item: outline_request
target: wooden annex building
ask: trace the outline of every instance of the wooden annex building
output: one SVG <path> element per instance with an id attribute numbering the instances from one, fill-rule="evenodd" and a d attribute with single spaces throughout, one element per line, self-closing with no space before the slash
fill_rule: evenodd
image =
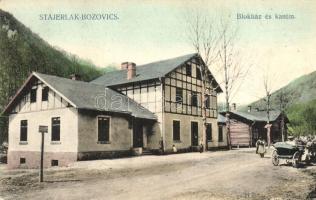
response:
<path id="1" fill-rule="evenodd" d="M 257 110 L 259 109 L 252 110 L 250 106 L 248 111 L 240 111 L 234 110 L 229 112 L 230 124 L 230 131 L 231 145 L 235 147 L 253 147 L 258 139 L 260 137 L 266 141 L 267 141 L 267 129 L 264 127 L 267 123 L 267 111 L 263 110 Z M 284 137 L 287 138 L 287 128 L 286 124 L 289 122 L 287 117 L 282 114 L 279 110 L 271 110 L 269 114 L 270 118 L 270 124 L 272 124 L 271 131 L 271 142 L 273 143 L 277 142 L 282 141 L 282 119 L 284 116 Z M 224 111 L 219 115 L 225 116 Z"/>

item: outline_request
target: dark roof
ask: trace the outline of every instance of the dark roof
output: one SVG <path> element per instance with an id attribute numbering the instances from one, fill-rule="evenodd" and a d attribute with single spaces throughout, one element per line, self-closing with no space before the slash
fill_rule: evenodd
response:
<path id="1" fill-rule="evenodd" d="M 267 115 L 267 111 L 253 111 L 249 112 L 245 111 L 231 111 L 229 112 L 231 116 L 238 116 L 250 121 L 255 122 L 253 121 L 262 122 L 266 122 L 268 119 Z M 270 121 L 276 121 L 281 114 L 281 111 L 279 110 L 271 110 L 269 114 L 270 118 Z M 285 116 L 286 122 L 288 122 L 287 116 L 286 118 Z M 220 113 L 223 115 L 225 115 L 225 112 Z"/>
<path id="2" fill-rule="evenodd" d="M 92 83 L 101 84 L 107 86 L 112 86 L 142 81 L 155 79 L 166 76 L 169 73 L 186 62 L 195 57 L 199 56 L 199 54 L 195 53 L 194 54 L 190 54 L 182 56 L 150 63 L 142 65 L 137 66 L 136 69 L 136 77 L 133 78 L 129 80 L 127 78 L 127 74 L 126 70 L 120 70 L 107 73 L 100 77 L 90 82 Z M 217 91 L 222 92 L 221 88 L 219 87 L 217 82 L 216 81 Z"/>
<path id="3" fill-rule="evenodd" d="M 80 109 L 84 109 L 104 111 L 112 112 L 127 113 L 139 118 L 156 119 L 155 113 L 154 114 L 131 99 L 124 95 L 104 86 L 86 82 L 73 80 L 65 78 L 33 72 L 31 76 L 35 76 L 36 77 L 47 85 L 62 97 L 69 103 L 76 108 Z M 6 111 L 7 109 L 13 101 L 9 103 L 9 104 L 5 110 Z M 105 107 L 104 102 L 108 103 Z"/>

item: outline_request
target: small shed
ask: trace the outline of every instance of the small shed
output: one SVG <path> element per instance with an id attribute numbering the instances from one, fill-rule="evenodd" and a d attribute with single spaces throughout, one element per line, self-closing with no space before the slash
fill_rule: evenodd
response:
<path id="1" fill-rule="evenodd" d="M 231 146 L 255 146 L 256 142 L 260 137 L 266 141 L 267 141 L 267 130 L 264 128 L 267 123 L 268 119 L 267 111 L 261 110 L 257 110 L 253 111 L 229 111 L 230 126 L 230 130 Z M 276 110 L 271 110 L 269 113 L 269 120 L 272 125 L 271 130 L 271 143 L 282 141 L 282 120 L 284 123 L 284 137 L 287 138 L 287 127 L 286 125 L 289 121 L 286 115 L 281 112 L 282 111 Z M 219 114 L 225 117 L 225 111 Z"/>

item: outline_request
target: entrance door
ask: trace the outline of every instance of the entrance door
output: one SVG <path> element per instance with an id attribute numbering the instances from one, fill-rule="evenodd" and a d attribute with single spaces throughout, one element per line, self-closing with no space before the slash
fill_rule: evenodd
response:
<path id="1" fill-rule="evenodd" d="M 198 122 L 191 122 L 191 146 L 198 146 Z"/>
<path id="2" fill-rule="evenodd" d="M 133 147 L 135 148 L 139 147 L 143 147 L 143 126 L 141 122 L 142 121 L 136 120 L 134 121 L 133 132 Z"/>

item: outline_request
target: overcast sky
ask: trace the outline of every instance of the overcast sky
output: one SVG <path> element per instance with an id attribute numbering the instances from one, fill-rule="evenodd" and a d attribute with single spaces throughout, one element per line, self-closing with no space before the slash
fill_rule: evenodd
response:
<path id="1" fill-rule="evenodd" d="M 271 89 L 276 90 L 298 77 L 316 70 L 316 1 L 310 1 L 263 1 L 246 0 L 236 1 L 229 0 L 220 2 L 214 1 L 119 1 L 75 0 L 40 1 L 36 0 L 23 1 L 15 0 L 0 0 L 0 8 L 13 14 L 16 18 L 49 43 L 91 61 L 99 66 L 106 66 L 112 63 L 118 64 L 125 61 L 132 61 L 139 65 L 149 62 L 178 56 L 195 52 L 186 39 L 186 27 L 183 19 L 184 13 L 189 12 L 188 8 L 194 8 L 208 14 L 215 19 L 219 15 L 225 15 L 232 23 L 238 27 L 238 38 L 236 44 L 247 63 L 252 65 L 250 72 L 232 101 L 238 104 L 246 104 L 264 95 L 263 84 L 263 72 L 268 70 L 270 75 L 273 79 L 271 83 Z M 70 14 L 90 14 L 115 14 L 119 19 L 113 20 L 41 20 L 41 16 L 45 14 L 66 14 L 69 18 Z M 272 19 L 236 19 L 238 13 L 247 14 L 261 14 L 263 18 L 267 15 L 271 15 Z M 294 19 L 276 19 L 274 14 L 286 14 L 294 16 Z M 222 74 L 213 73 L 220 79 Z"/>

